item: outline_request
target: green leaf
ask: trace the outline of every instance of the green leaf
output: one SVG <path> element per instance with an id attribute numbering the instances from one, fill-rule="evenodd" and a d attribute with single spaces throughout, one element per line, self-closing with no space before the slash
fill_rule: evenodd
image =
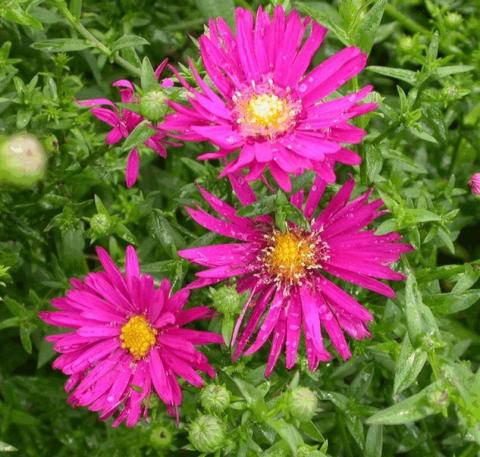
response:
<path id="1" fill-rule="evenodd" d="M 416 394 L 390 407 L 376 413 L 367 420 L 367 424 L 386 425 L 393 425 L 404 424 L 416 421 L 433 414 L 438 413 L 437 409 L 433 407 L 430 400 L 430 396 L 440 390 L 441 385 L 440 381 L 437 381 Z"/>
<path id="2" fill-rule="evenodd" d="M 370 181 L 371 182 L 375 182 L 381 171 L 383 166 L 383 154 L 378 148 L 372 147 L 368 149 L 366 159 L 367 171 L 367 175 Z"/>
<path id="3" fill-rule="evenodd" d="M 24 318 L 28 313 L 24 305 L 13 299 L 7 296 L 3 300 L 4 302 L 11 314 L 17 317 Z"/>
<path id="4" fill-rule="evenodd" d="M 366 437 L 364 453 L 364 457 L 382 457 L 383 443 L 383 425 L 371 425 L 368 430 Z"/>
<path id="5" fill-rule="evenodd" d="M 191 170 L 198 176 L 207 176 L 208 174 L 208 169 L 206 165 L 201 163 L 197 160 L 193 160 L 187 157 L 181 157 L 180 160 Z"/>
<path id="6" fill-rule="evenodd" d="M 346 46 L 348 46 L 352 44 L 349 36 L 340 24 L 341 20 L 337 10 L 331 5 L 320 2 L 310 3 L 296 2 L 296 8 L 302 13 L 313 18 L 313 19 L 326 27 Z"/>
<path id="7" fill-rule="evenodd" d="M 475 69 L 475 67 L 471 65 L 454 65 L 450 66 L 445 66 L 436 68 L 434 72 L 435 76 L 439 78 L 444 78 L 452 75 L 471 71 Z"/>
<path id="8" fill-rule="evenodd" d="M 459 312 L 469 308 L 480 300 L 480 289 L 473 289 L 462 293 L 449 293 L 426 295 L 424 297 L 425 304 L 429 306 L 437 313 L 443 315 L 447 315 Z"/>
<path id="9" fill-rule="evenodd" d="M 135 129 L 130 133 L 128 137 L 125 141 L 122 146 L 124 151 L 129 151 L 137 146 L 142 144 L 155 133 L 149 126 L 148 121 L 143 121 L 135 127 Z"/>
<path id="10" fill-rule="evenodd" d="M 54 38 L 41 41 L 38 41 L 32 44 L 31 47 L 37 50 L 48 52 L 70 52 L 81 51 L 93 47 L 93 44 L 85 40 L 80 39 L 76 38 Z"/>
<path id="11" fill-rule="evenodd" d="M 364 437 L 363 423 L 359 417 L 346 411 L 345 412 L 344 417 L 347 428 L 350 434 L 361 449 L 363 449 L 364 443 L 365 438 Z"/>
<path id="12" fill-rule="evenodd" d="M 302 423 L 302 432 L 304 433 L 314 440 L 321 443 L 325 442 L 325 439 L 321 432 L 318 428 L 313 421 L 310 421 Z"/>
<path id="13" fill-rule="evenodd" d="M 249 405 L 253 406 L 255 405 L 260 406 L 265 405 L 265 409 L 266 407 L 265 402 L 263 398 L 263 394 L 261 390 L 249 383 L 241 380 L 240 378 L 233 378 L 233 381 L 237 386 L 243 396 Z"/>
<path id="14" fill-rule="evenodd" d="M 427 353 L 420 348 L 414 349 L 411 344 L 407 334 L 404 338 L 400 355 L 397 361 L 394 382 L 394 387 L 393 392 L 395 396 L 409 387 L 416 380 L 427 360 Z"/>
<path id="15" fill-rule="evenodd" d="M 230 345 L 231 337 L 233 332 L 235 321 L 232 316 L 230 316 L 226 315 L 225 317 L 224 315 L 222 322 L 221 333 L 224 339 L 226 345 L 228 346 Z"/>
<path id="16" fill-rule="evenodd" d="M 1 441 L 0 442 L 0 452 L 14 452 L 18 450 L 13 446 L 5 442 Z"/>
<path id="17" fill-rule="evenodd" d="M 366 70 L 385 76 L 400 80 L 406 82 L 411 85 L 414 85 L 416 82 L 416 72 L 410 70 L 395 68 L 380 66 L 367 66 Z"/>
<path id="18" fill-rule="evenodd" d="M 235 27 L 235 4 L 233 0 L 196 0 L 197 7 L 201 12 L 206 20 L 212 18 L 223 17 L 231 27 Z"/>
<path id="19" fill-rule="evenodd" d="M 12 318 L 8 318 L 0 322 L 0 330 L 1 330 L 14 327 L 18 327 L 20 324 L 20 318 L 18 317 L 10 317 Z"/>
<path id="20" fill-rule="evenodd" d="M 20 339 L 22 345 L 24 349 L 28 354 L 32 354 L 32 344 L 30 336 L 33 330 L 34 329 L 25 326 L 21 326 L 19 331 Z"/>
<path id="21" fill-rule="evenodd" d="M 430 211 L 422 208 L 410 208 L 404 210 L 404 223 L 407 225 L 422 223 L 438 221 L 443 221 L 441 216 Z"/>
<path id="22" fill-rule="evenodd" d="M 422 337 L 427 333 L 425 328 L 422 313 L 423 302 L 422 301 L 422 297 L 418 288 L 416 280 L 413 274 L 411 272 L 407 278 L 405 292 L 405 315 L 409 337 L 412 344 L 415 347 L 420 346 Z"/>
<path id="23" fill-rule="evenodd" d="M 411 126 L 413 127 L 409 127 L 409 131 L 418 138 L 425 141 L 436 144 L 438 144 L 438 142 L 435 138 L 422 128 L 415 126 Z"/>
<path id="24" fill-rule="evenodd" d="M 98 195 L 95 195 L 94 198 L 95 206 L 98 213 L 101 214 L 108 216 L 109 215 L 108 211 L 102 201 Z"/>
<path id="25" fill-rule="evenodd" d="M 285 440 L 291 449 L 294 457 L 298 448 L 303 443 L 303 439 L 297 429 L 292 425 L 280 419 L 281 420 L 272 420 L 268 422 L 268 425 L 272 427 L 277 433 L 281 438 Z"/>
<path id="26" fill-rule="evenodd" d="M 355 42 L 364 52 L 369 53 L 374 43 L 378 28 L 379 28 L 384 12 L 387 0 L 377 0 L 368 12 L 362 19 L 360 26 L 359 26 L 355 35 Z"/>
<path id="27" fill-rule="evenodd" d="M 142 61 L 140 80 L 141 78 L 141 86 L 145 93 L 146 92 L 159 88 L 159 84 L 155 74 L 154 70 L 148 57 L 144 57 Z"/>
<path id="28" fill-rule="evenodd" d="M 41 368 L 43 366 L 47 363 L 54 357 L 56 353 L 53 350 L 53 344 L 47 341 L 43 340 L 40 344 L 40 346 L 38 354 L 37 365 L 37 369 Z"/>
<path id="29" fill-rule="evenodd" d="M 175 257 L 177 249 L 183 247 L 185 243 L 181 235 L 176 231 L 165 217 L 157 213 L 151 216 L 149 220 L 148 229 L 152 236 L 161 243 L 162 247 L 173 257 Z"/>
<path id="30" fill-rule="evenodd" d="M 43 29 L 42 23 L 37 19 L 23 10 L 17 2 L 9 2 L 0 9 L 0 17 L 1 17 L 8 21 L 14 22 L 18 24 L 28 26 L 39 30 Z"/>
<path id="31" fill-rule="evenodd" d="M 72 14 L 76 19 L 80 19 L 82 10 L 82 0 L 70 0 L 70 4 L 69 9 Z"/>
<path id="32" fill-rule="evenodd" d="M 125 35 L 115 41 L 112 46 L 112 51 L 117 51 L 121 49 L 151 44 L 144 38 L 136 35 Z"/>
<path id="33" fill-rule="evenodd" d="M 73 275 L 85 273 L 87 269 L 84 253 L 85 242 L 83 236 L 83 229 L 78 228 L 76 229 L 69 229 L 62 233 L 59 251 L 59 257 L 63 266 L 67 274 L 71 274 Z"/>

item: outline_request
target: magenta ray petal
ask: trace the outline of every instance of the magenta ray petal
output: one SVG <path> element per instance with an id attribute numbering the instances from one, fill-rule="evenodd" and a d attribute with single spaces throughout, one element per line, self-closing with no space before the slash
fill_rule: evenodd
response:
<path id="1" fill-rule="evenodd" d="M 295 365 L 303 331 L 309 369 L 315 370 L 321 362 L 327 362 L 332 358 L 324 343 L 324 337 L 329 340 L 340 357 L 344 359 L 351 357 L 346 335 L 354 339 L 369 338 L 368 324 L 373 320 L 371 312 L 338 285 L 330 280 L 330 276 L 341 282 L 347 282 L 388 297 L 395 297 L 395 291 L 381 280 L 403 281 L 404 276 L 392 269 L 392 264 L 398 261 L 401 255 L 412 250 L 411 246 L 401 242 L 401 236 L 396 232 L 380 235 L 365 227 L 382 214 L 382 200 L 370 200 L 371 190 L 352 199 L 355 184 L 353 179 L 349 179 L 321 211 L 317 209 L 327 186 L 318 174 L 310 190 L 300 189 L 289 199 L 304 215 L 310 225 L 310 229 L 298 227 L 293 221 L 287 221 L 287 229 L 280 233 L 274 225 L 273 219 L 268 213 L 252 218 L 238 217 L 235 208 L 202 189 L 202 194 L 214 210 L 233 222 L 217 219 L 205 212 L 191 212 L 192 216 L 203 226 L 221 235 L 238 238 L 236 243 L 197 247 L 181 251 L 180 255 L 194 263 L 207 267 L 196 274 L 206 280 L 194 284 L 196 288 L 236 276 L 237 280 L 237 291 L 250 293 L 235 325 L 232 337 L 233 360 L 255 353 L 271 339 L 271 347 L 265 375 L 271 374 L 283 350 L 286 355 L 285 365 L 289 370 Z M 249 201 L 256 201 L 255 195 L 249 195 Z"/>
<path id="2" fill-rule="evenodd" d="M 110 126 L 112 128 L 105 138 L 106 143 L 110 145 L 114 145 L 127 138 L 140 123 L 146 121 L 142 115 L 132 110 L 126 109 L 122 105 L 118 105 L 107 99 L 100 98 L 94 99 L 77 101 L 77 104 L 81 106 L 92 107 L 90 111 L 96 118 Z M 166 146 L 178 147 L 180 145 L 167 139 L 168 132 L 168 128 L 161 127 L 158 123 L 147 123 L 152 131 L 151 136 L 144 143 L 145 146 L 153 150 L 162 157 L 166 157 L 167 153 Z M 119 90 L 121 103 L 126 103 L 140 105 L 140 96 L 136 93 L 134 84 L 128 80 L 118 80 L 111 84 Z M 138 176 L 140 156 L 138 150 L 134 149 L 128 155 L 126 170 L 126 183 L 127 187 L 131 187 L 136 183 Z M 166 66 L 167 62 L 165 59 L 156 69 L 155 74 L 159 81 L 161 77 L 161 72 Z M 171 86 L 170 83 L 165 86 L 161 83 L 163 87 Z M 109 107 L 102 107 L 102 104 Z"/>
<path id="3" fill-rule="evenodd" d="M 192 85 L 176 70 L 172 69 L 178 81 L 189 93 L 186 103 L 168 102 L 175 113 L 168 115 L 165 123 L 159 128 L 187 141 L 208 141 L 220 149 L 219 153 L 202 154 L 201 159 L 212 160 L 220 156 L 225 159 L 225 167 L 220 176 L 248 173 L 248 180 L 261 179 L 268 169 L 278 185 L 287 192 L 291 191 L 290 177 L 311 170 L 320 173 L 332 183 L 335 179 L 333 169 L 336 162 L 358 164 L 360 156 L 346 152 L 346 144 L 358 144 L 366 133 L 348 123 L 351 119 L 375 109 L 376 104 L 362 102 L 371 90 L 370 86 L 343 97 L 324 100 L 365 68 L 367 56 L 360 49 L 352 47 L 344 49 L 309 71 L 311 63 L 327 32 L 325 28 L 309 18 L 303 20 L 296 10 L 286 13 L 282 6 L 276 6 L 271 17 L 259 6 L 255 16 L 249 9 L 237 8 L 235 16 L 235 33 L 221 17 L 209 20 L 209 31 L 199 38 L 201 58 L 208 77 L 203 79 L 193 64 L 188 62 L 195 81 Z"/>
<path id="4" fill-rule="evenodd" d="M 47 336 L 46 339 L 54 344 L 53 349 L 60 354 L 53 363 L 53 367 L 60 370 L 69 377 L 64 387 L 70 394 L 68 401 L 71 405 L 87 407 L 90 411 L 97 412 L 102 420 L 113 418 L 112 426 L 117 426 L 124 421 L 128 427 L 134 426 L 141 418 L 148 418 L 148 410 L 144 401 L 157 394 L 169 410 L 178 416 L 178 407 L 182 401 L 182 394 L 176 376 L 180 376 L 196 387 L 201 387 L 203 383 L 198 371 L 215 377 L 215 370 L 209 365 L 207 357 L 197 350 L 197 346 L 214 343 L 223 345 L 223 337 L 216 333 L 184 328 L 186 324 L 213 317 L 215 313 L 207 307 L 200 307 L 183 310 L 189 298 L 189 289 L 181 289 L 172 296 L 170 282 L 165 278 L 157 289 L 151 276 L 142 274 L 137 253 L 132 246 L 128 246 L 125 255 L 125 272 L 122 272 L 103 248 L 97 247 L 97 254 L 105 271 L 88 274 L 84 280 L 71 280 L 72 288 L 65 296 L 51 301 L 58 311 L 41 311 L 38 316 L 50 325 L 57 325 L 71 330 L 65 333 Z"/>

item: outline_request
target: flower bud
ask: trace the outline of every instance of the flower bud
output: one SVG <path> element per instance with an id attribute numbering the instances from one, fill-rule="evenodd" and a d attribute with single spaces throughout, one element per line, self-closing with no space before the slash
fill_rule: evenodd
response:
<path id="1" fill-rule="evenodd" d="M 398 42 L 398 46 L 401 51 L 409 53 L 413 48 L 414 46 L 414 41 L 412 37 L 407 35 L 403 35 L 399 38 Z"/>
<path id="2" fill-rule="evenodd" d="M 189 428 L 188 438 L 193 447 L 200 452 L 208 453 L 212 453 L 220 449 L 225 439 L 225 433 L 223 424 L 217 416 L 207 415 L 198 416 L 190 425 Z"/>
<path id="3" fill-rule="evenodd" d="M 284 450 L 284 448 L 277 445 L 269 449 L 262 453 L 262 457 L 287 457 L 291 454 Z"/>
<path id="4" fill-rule="evenodd" d="M 213 307 L 217 310 L 223 314 L 230 315 L 234 315 L 241 311 L 241 302 L 242 296 L 232 287 L 225 286 L 221 286 L 215 289 L 211 289 L 211 295 L 213 303 Z"/>
<path id="5" fill-rule="evenodd" d="M 319 451 L 318 451 L 317 447 L 306 445 L 308 444 L 303 444 L 298 447 L 297 452 L 297 457 L 320 457 L 325 455 Z"/>
<path id="6" fill-rule="evenodd" d="M 168 427 L 161 425 L 153 427 L 150 436 L 150 442 L 154 447 L 163 449 L 168 448 L 172 445 L 173 441 L 173 433 Z"/>
<path id="7" fill-rule="evenodd" d="M 207 412 L 212 413 L 221 413 L 229 407 L 230 403 L 230 394 L 228 390 L 223 386 L 219 385 L 211 384 L 202 389 L 200 393 L 200 402 L 202 406 Z"/>
<path id="8" fill-rule="evenodd" d="M 314 416 L 318 407 L 318 400 L 315 392 L 306 387 L 297 387 L 290 392 L 289 399 L 289 411 L 291 415 L 302 422 L 306 422 L 312 419 Z"/>
<path id="9" fill-rule="evenodd" d="M 92 230 L 94 234 L 100 237 L 108 235 L 112 229 L 112 223 L 110 218 L 107 214 L 98 213 L 93 216 L 90 220 L 90 225 Z"/>
<path id="10" fill-rule="evenodd" d="M 166 102 L 168 98 L 162 90 L 156 89 L 158 90 L 153 90 L 146 93 L 141 97 L 140 106 L 141 112 L 143 116 L 152 121 L 158 121 L 164 117 L 168 109 Z"/>
<path id="11" fill-rule="evenodd" d="M 462 15 L 456 12 L 450 12 L 445 16 L 445 21 L 447 25 L 453 28 L 458 27 L 462 24 L 463 20 L 463 19 Z"/>
<path id="12" fill-rule="evenodd" d="M 4 140 L 0 146 L 0 181 L 2 181 L 24 187 L 30 187 L 44 176 L 47 159 L 43 148 L 41 144 L 35 136 L 28 134 L 16 134 Z"/>
<path id="13" fill-rule="evenodd" d="M 480 195 L 480 173 L 475 173 L 470 179 L 468 184 L 471 188 L 472 193 L 475 195 Z"/>

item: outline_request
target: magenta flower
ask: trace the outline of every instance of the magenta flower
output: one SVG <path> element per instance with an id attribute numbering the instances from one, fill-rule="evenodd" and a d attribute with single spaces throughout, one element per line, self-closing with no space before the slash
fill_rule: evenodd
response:
<path id="1" fill-rule="evenodd" d="M 385 212 L 379 210 L 383 203 L 381 199 L 368 202 L 371 190 L 349 202 L 355 183 L 351 178 L 319 213 L 315 215 L 317 206 L 327 185 L 318 177 L 306 200 L 303 190 L 291 196 L 291 202 L 302 211 L 310 225 L 308 229 L 300 227 L 291 222 L 283 233 L 275 228 L 269 215 L 252 218 L 239 217 L 234 208 L 200 188 L 204 199 L 221 217 L 217 218 L 200 209 L 187 209 L 192 218 L 208 230 L 240 242 L 192 248 L 178 252 L 182 257 L 209 268 L 196 274 L 200 277 L 189 287 L 199 287 L 237 276 L 239 292 L 250 291 L 250 296 L 237 322 L 232 339 L 235 360 L 242 354 L 250 355 L 259 350 L 271 336 L 272 343 L 265 376 L 270 375 L 285 345 L 286 351 L 286 368 L 295 366 L 302 328 L 304 334 L 309 369 L 315 371 L 320 361 L 329 361 L 331 357 L 323 342 L 322 329 L 326 331 L 333 346 L 343 359 L 348 359 L 351 355 L 344 333 L 358 340 L 371 336 L 366 326 L 372 317 L 369 311 L 327 277 L 332 276 L 389 297 L 395 297 L 393 289 L 377 279 L 403 280 L 405 276 L 392 270 L 389 265 L 398 260 L 401 254 L 413 250 L 410 245 L 399 243 L 401 236 L 395 232 L 384 235 L 375 235 L 374 230 L 365 230 L 366 226 Z M 238 186 L 244 201 L 252 201 L 254 196 Z M 237 341 L 237 336 L 248 311 L 249 317 Z M 256 337 L 249 348 L 245 349 L 254 333 Z"/>
<path id="2" fill-rule="evenodd" d="M 480 195 L 480 173 L 477 173 L 473 174 L 469 181 L 469 185 L 473 194 L 476 195 Z"/>
<path id="3" fill-rule="evenodd" d="M 112 127 L 111 131 L 107 135 L 105 140 L 108 145 L 116 144 L 127 138 L 134 129 L 144 120 L 143 116 L 133 111 L 123 108 L 118 107 L 114 102 L 104 98 L 82 100 L 77 102 L 80 106 L 95 107 L 91 109 L 91 113 L 98 119 Z M 175 146 L 176 144 L 166 140 L 166 133 L 158 128 L 158 126 L 151 125 L 152 131 L 152 136 L 146 140 L 144 144 L 163 158 L 167 157 L 166 145 Z M 140 160 L 139 153 L 137 148 L 132 148 L 127 159 L 126 172 L 126 184 L 129 189 L 136 183 L 139 172 L 139 164 Z M 139 97 L 135 95 L 135 87 L 129 80 L 117 80 L 112 85 L 119 88 L 122 103 L 139 103 Z M 167 63 L 166 59 L 155 69 L 155 74 L 158 80 Z M 166 78 L 159 84 L 163 87 L 172 87 L 172 79 Z M 105 104 L 109 108 L 98 107 Z"/>
<path id="4" fill-rule="evenodd" d="M 165 404 L 171 414 L 178 414 L 178 407 L 182 402 L 182 393 L 177 376 L 197 387 L 203 386 L 203 381 L 197 370 L 214 377 L 216 373 L 205 356 L 194 346 L 211 343 L 223 343 L 223 338 L 215 333 L 184 328 L 187 323 L 212 316 L 212 311 L 206 307 L 199 307 L 182 310 L 189 296 L 189 290 L 183 289 L 172 295 L 169 281 L 165 278 L 157 289 L 152 276 L 141 274 L 135 249 L 129 245 L 126 253 L 125 274 L 121 273 L 105 250 L 97 247 L 97 253 L 105 271 L 88 274 L 83 282 L 77 279 L 71 279 L 73 288 L 63 297 L 52 300 L 52 304 L 58 311 L 40 313 L 40 317 L 49 324 L 70 329 L 67 333 L 52 335 L 45 338 L 54 344 L 54 350 L 61 354 L 54 362 L 53 367 L 59 369 L 69 377 L 64 389 L 71 393 L 68 400 L 72 406 L 83 406 L 98 413 L 103 421 L 119 412 L 113 423 L 114 427 L 125 421 L 127 426 L 134 426 L 141 417 L 147 417 L 149 399 L 155 392 Z"/>
<path id="5" fill-rule="evenodd" d="M 376 103 L 360 103 L 373 89 L 369 86 L 347 96 L 332 98 L 332 94 L 365 67 L 367 58 L 358 48 L 349 47 L 329 58 L 308 73 L 307 68 L 328 31 L 310 18 L 302 19 L 295 9 L 287 15 L 281 6 L 276 6 L 272 19 L 260 6 L 255 21 L 250 11 L 238 7 L 236 14 L 236 35 L 221 18 L 209 21 L 209 32 L 199 37 L 200 49 L 205 70 L 216 90 L 211 88 L 190 62 L 190 67 L 199 88 L 194 88 L 177 73 L 177 77 L 189 93 L 188 106 L 171 101 L 170 105 L 177 113 L 168 115 L 161 128 L 177 132 L 178 137 L 187 141 L 209 141 L 218 147 L 218 151 L 200 155 L 199 159 L 210 159 L 234 157 L 223 170 L 221 176 L 248 168 L 247 181 L 261 177 L 267 167 L 279 186 L 287 192 L 291 189 L 289 174 L 298 175 L 305 170 L 314 170 L 328 182 L 335 182 L 334 163 L 339 162 L 351 165 L 359 164 L 361 160 L 358 154 L 342 146 L 347 143 L 359 143 L 365 135 L 365 131 L 348 123 L 350 119 L 376 109 Z"/>

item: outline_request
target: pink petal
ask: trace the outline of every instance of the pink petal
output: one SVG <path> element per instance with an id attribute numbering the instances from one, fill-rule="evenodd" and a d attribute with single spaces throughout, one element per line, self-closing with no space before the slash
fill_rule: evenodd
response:
<path id="1" fill-rule="evenodd" d="M 282 308 L 284 304 L 285 298 L 283 294 L 283 288 L 279 288 L 276 292 L 274 297 L 271 303 L 268 311 L 257 335 L 257 337 L 253 344 L 245 351 L 245 355 L 250 355 L 256 352 L 264 345 L 274 328 L 277 324 Z"/>
<path id="2" fill-rule="evenodd" d="M 131 188 L 136 182 L 138 177 L 139 171 L 139 167 L 140 159 L 138 151 L 136 148 L 131 150 L 127 159 L 126 174 L 126 184 L 127 188 Z"/>

